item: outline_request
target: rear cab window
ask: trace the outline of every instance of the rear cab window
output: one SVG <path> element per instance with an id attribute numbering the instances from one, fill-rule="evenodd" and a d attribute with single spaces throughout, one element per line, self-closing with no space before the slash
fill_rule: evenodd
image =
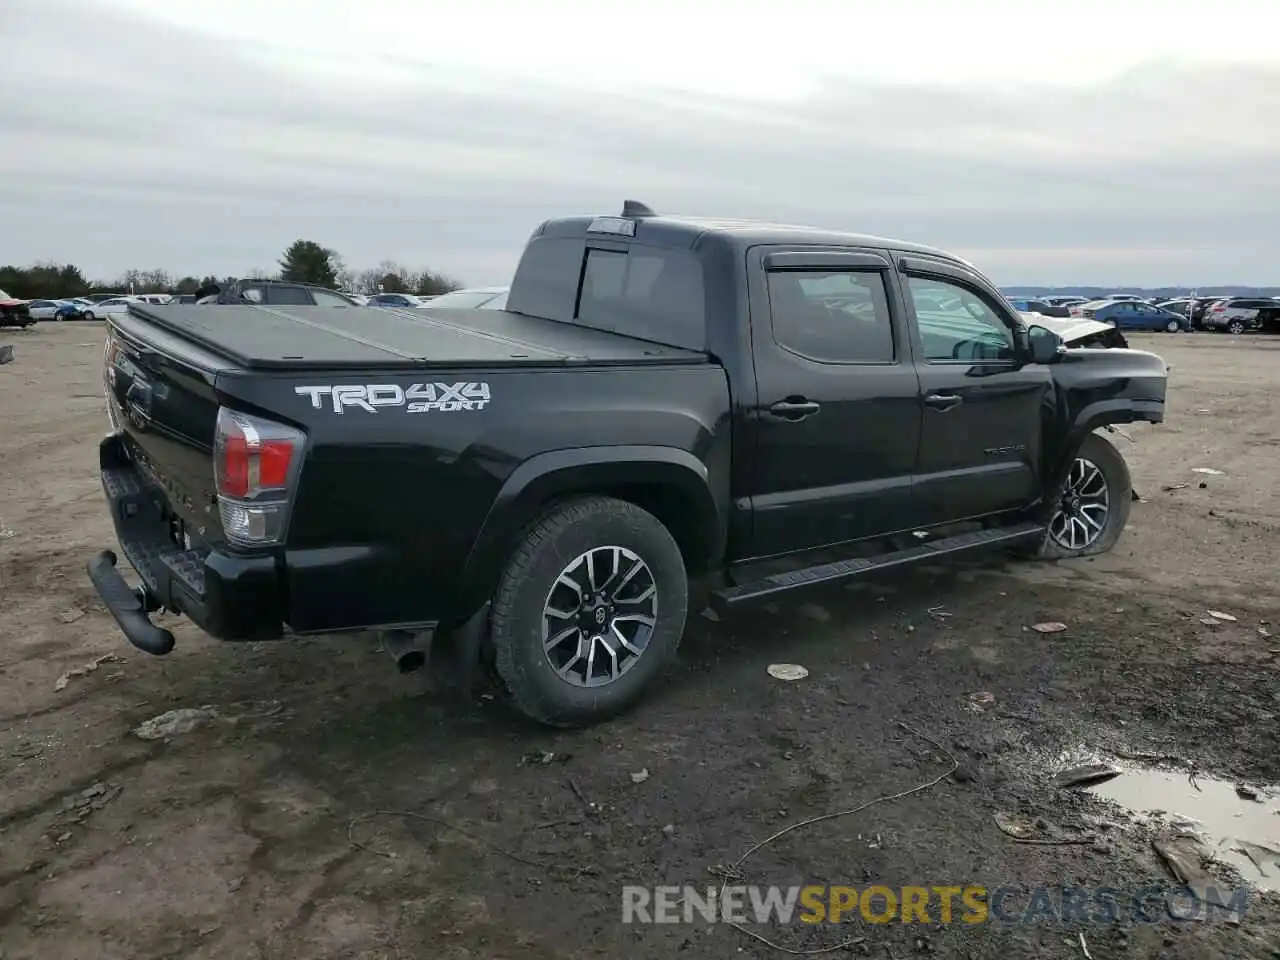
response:
<path id="1" fill-rule="evenodd" d="M 701 351 L 707 348 L 705 297 L 701 262 L 690 248 L 652 245 L 617 234 L 587 232 L 573 236 L 537 236 L 529 242 L 507 297 L 507 309 L 514 312 L 620 334 L 666 345 Z"/>
<path id="2" fill-rule="evenodd" d="M 575 321 L 585 326 L 676 346 L 700 350 L 706 347 L 703 290 L 700 265 L 690 251 L 672 250 L 635 244 L 622 249 L 587 247 Z"/>

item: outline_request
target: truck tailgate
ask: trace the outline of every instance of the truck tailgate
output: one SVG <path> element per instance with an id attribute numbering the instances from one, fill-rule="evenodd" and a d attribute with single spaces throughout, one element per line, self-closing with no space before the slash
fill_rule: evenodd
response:
<path id="1" fill-rule="evenodd" d="M 103 374 L 110 416 L 130 457 L 147 478 L 162 489 L 175 515 L 200 538 L 214 543 L 221 539 L 214 480 L 212 450 L 219 403 L 214 385 L 218 367 L 217 359 L 188 344 L 174 345 L 163 335 L 143 338 L 112 324 L 108 328 Z"/>
<path id="2" fill-rule="evenodd" d="M 247 370 L 337 370 L 358 368 L 411 369 L 431 366 L 474 367 L 590 364 L 703 363 L 706 355 L 613 333 L 501 311 L 471 310 L 401 310 L 369 307 L 149 305 L 131 305 L 131 314 L 222 357 Z"/>

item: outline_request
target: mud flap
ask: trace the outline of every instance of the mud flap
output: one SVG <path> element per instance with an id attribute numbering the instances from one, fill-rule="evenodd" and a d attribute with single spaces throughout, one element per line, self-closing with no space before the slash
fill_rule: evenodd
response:
<path id="1" fill-rule="evenodd" d="M 489 625 L 490 603 L 486 602 L 475 614 L 460 624 L 441 624 L 432 634 L 427 669 L 431 678 L 440 689 L 461 700 L 469 702 L 473 699 L 475 684 L 479 674 L 481 645 Z"/>

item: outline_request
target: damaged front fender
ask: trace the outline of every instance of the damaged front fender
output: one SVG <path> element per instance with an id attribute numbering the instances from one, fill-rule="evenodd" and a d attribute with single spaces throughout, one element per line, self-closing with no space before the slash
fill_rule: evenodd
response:
<path id="1" fill-rule="evenodd" d="M 1045 475 L 1048 489 L 1053 490 L 1064 478 L 1076 451 L 1087 435 L 1101 428 L 1133 440 L 1121 427 L 1134 422 L 1160 423 L 1164 421 L 1168 369 L 1163 359 L 1149 352 L 1129 349 L 1104 349 L 1085 347 L 1061 351 L 1051 370 L 1054 385 L 1051 418 L 1048 433 L 1054 440 L 1046 445 Z"/>

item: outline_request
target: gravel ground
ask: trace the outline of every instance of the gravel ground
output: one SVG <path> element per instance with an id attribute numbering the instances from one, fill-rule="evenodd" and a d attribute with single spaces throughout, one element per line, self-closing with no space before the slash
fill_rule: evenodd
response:
<path id="1" fill-rule="evenodd" d="M 746 884 L 1108 886 L 1124 890 L 1172 881 L 1151 845 L 1154 828 L 1087 792 L 1056 790 L 1052 776 L 1075 757 L 1147 758 L 1182 776 L 1266 785 L 1280 781 L 1276 715 L 1280 712 L 1280 492 L 1274 480 L 1280 442 L 1280 340 L 1202 335 L 1136 337 L 1172 364 L 1169 422 L 1118 440 L 1142 497 L 1115 552 L 1091 562 L 955 564 L 813 593 L 719 623 L 696 616 L 671 679 L 631 715 L 583 733 L 534 729 L 491 699 L 467 708 L 442 703 L 419 674 L 401 678 L 371 642 L 338 638 L 253 646 L 217 644 L 179 622 L 174 654 L 152 659 L 125 644 L 83 574 L 85 558 L 113 540 L 96 477 L 96 443 L 106 429 L 99 374 L 100 324 L 43 325 L 28 333 L 0 331 L 18 356 L 0 371 L 0 623 L 0 956 L 17 958 L 402 958 L 771 957 L 785 954 L 723 924 L 623 925 L 622 885 L 715 884 L 710 868 L 737 862 L 753 843 L 793 823 L 942 778 L 927 790 L 787 834 L 741 865 Z M 840 955 L 1047 958 L 1092 957 L 1280 957 L 1280 897 L 1252 892 L 1244 922 L 866 924 L 776 924 L 752 929 L 799 951 L 855 938 Z M 141 740 L 130 728 L 172 709 L 203 709 L 197 728 L 167 740 Z M 996 825 L 997 813 L 1024 818 L 1040 836 L 1085 841 L 1052 845 L 1017 843 Z M 784 684 L 765 673 L 775 660 L 807 665 L 808 679 Z M 1223 886 L 1238 882 L 1227 862 L 1208 865 Z M 1027 629 L 1048 619 L 1068 625 L 1056 634 Z"/>

